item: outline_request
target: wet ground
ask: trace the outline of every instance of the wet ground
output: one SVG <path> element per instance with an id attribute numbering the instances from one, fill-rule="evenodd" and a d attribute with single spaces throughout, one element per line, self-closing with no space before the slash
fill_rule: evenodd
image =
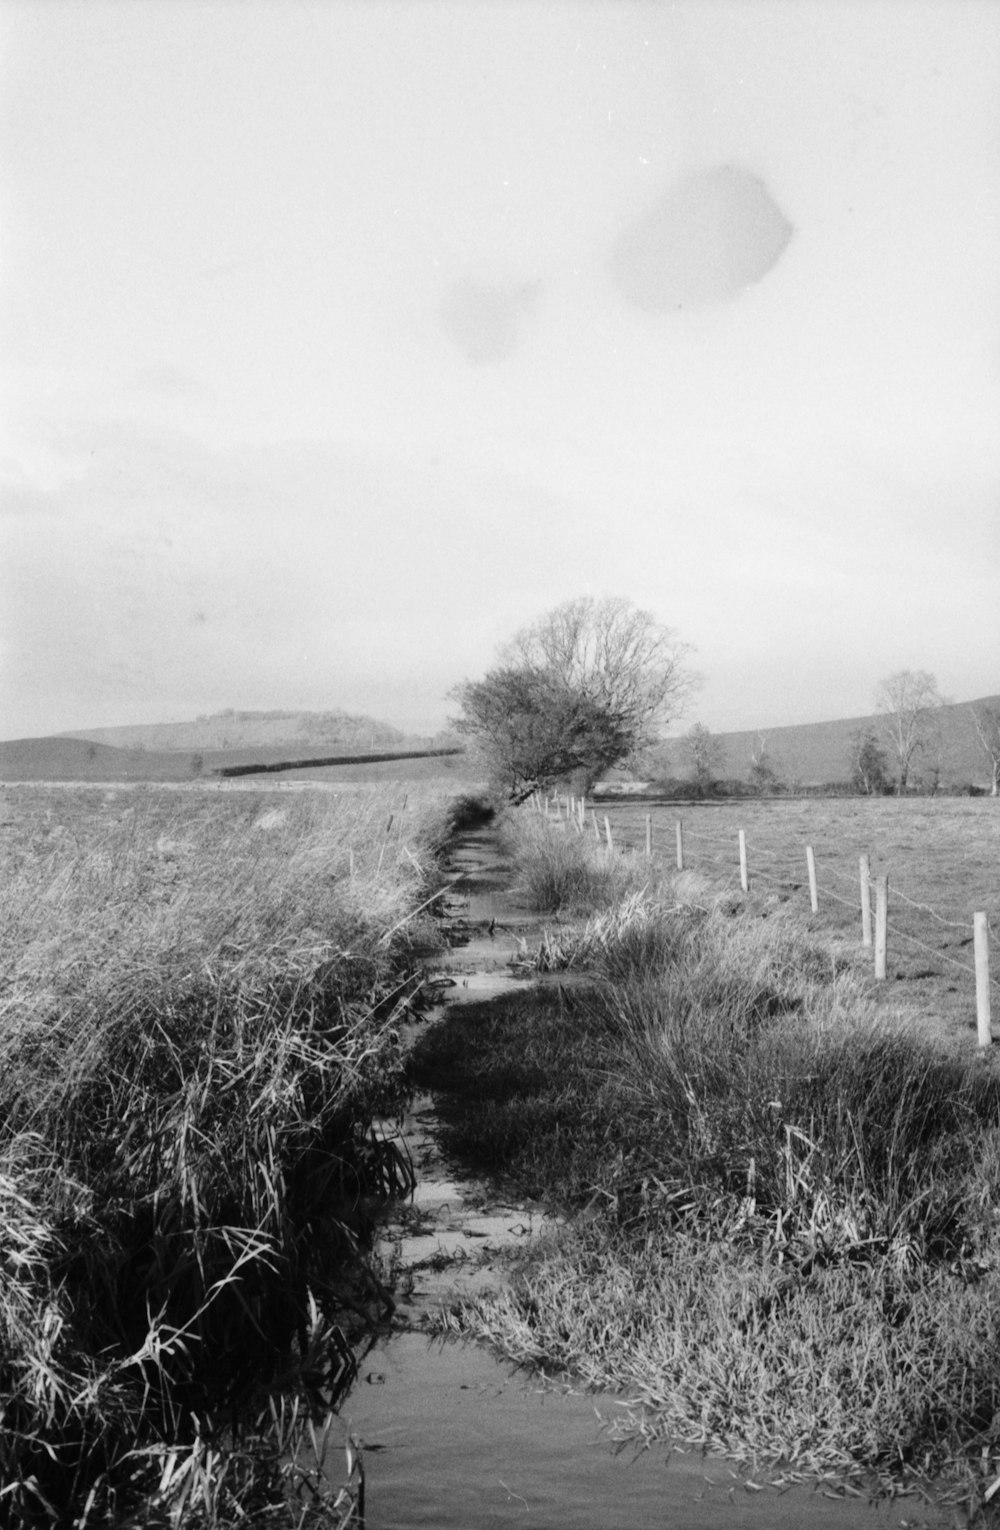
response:
<path id="1" fill-rule="evenodd" d="M 444 1301 L 503 1279 L 502 1251 L 536 1236 L 547 1224 L 539 1206 L 497 1202 L 481 1185 L 457 1176 L 438 1152 L 433 1099 L 416 1098 L 402 1128 L 419 1180 L 411 1201 L 394 1206 L 384 1229 L 380 1256 L 391 1267 L 398 1301 L 392 1331 L 365 1356 L 355 1388 L 340 1410 L 344 1425 L 363 1446 L 366 1475 L 366 1530 L 485 1530 L 517 1524 L 540 1530 L 743 1530 L 865 1530 L 961 1524 L 908 1498 L 872 1508 L 863 1498 L 838 1496 L 806 1485 L 773 1486 L 777 1473 L 753 1477 L 723 1460 L 661 1447 L 638 1454 L 616 1450 L 607 1433 L 623 1403 L 612 1395 L 571 1394 L 496 1360 L 480 1346 L 436 1339 L 428 1334 L 428 1320 Z M 510 874 L 491 830 L 460 835 L 450 854 L 453 882 L 440 915 L 449 948 L 437 965 L 442 1004 L 478 1001 L 539 979 L 517 966 L 541 931 L 541 917 L 518 908 L 509 890 Z"/>

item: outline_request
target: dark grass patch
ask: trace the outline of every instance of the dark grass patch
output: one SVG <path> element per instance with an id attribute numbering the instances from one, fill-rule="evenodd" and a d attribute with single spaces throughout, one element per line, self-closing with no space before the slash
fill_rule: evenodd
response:
<path id="1" fill-rule="evenodd" d="M 611 1113 L 598 1108 L 594 1100 L 601 1095 L 600 1073 L 610 1061 L 616 1027 L 580 994 L 548 989 L 455 1008 L 421 1036 L 411 1054 L 408 1067 L 413 1084 L 436 1092 L 445 1150 L 472 1173 L 493 1175 L 509 1194 L 550 1199 L 564 1205 L 581 1204 L 592 1192 L 591 1162 L 596 1151 L 604 1148 Z"/>

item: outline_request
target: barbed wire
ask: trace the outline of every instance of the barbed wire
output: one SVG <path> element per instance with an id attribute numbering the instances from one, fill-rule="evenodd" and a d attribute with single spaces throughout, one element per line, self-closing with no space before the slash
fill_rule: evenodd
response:
<path id="1" fill-rule="evenodd" d="M 734 863 L 737 853 L 730 836 L 708 835 L 690 829 L 686 820 L 682 824 L 682 848 L 690 842 L 710 846 L 715 854 L 697 857 L 697 865 L 685 865 L 684 870 L 699 873 L 709 870 L 724 873 L 723 887 L 727 890 L 737 882 L 737 872 Z M 795 862 L 751 860 L 749 880 L 758 879 L 776 887 L 797 891 L 806 885 L 806 873 L 797 857 Z M 824 880 L 821 884 L 817 876 L 817 898 L 829 899 L 856 915 L 860 914 L 860 898 L 848 900 L 828 885 L 825 878 L 830 875 L 842 884 L 858 886 L 856 879 L 843 871 L 831 861 L 822 862 Z M 887 932 L 926 952 L 937 961 L 953 967 L 967 977 L 975 977 L 975 969 L 951 956 L 947 952 L 904 930 L 896 923 L 887 923 Z M 947 929 L 959 931 L 970 941 L 969 924 L 946 917 L 928 903 L 912 898 L 896 885 L 892 884 L 892 897 Z M 618 848 L 641 854 L 648 842 L 641 835 L 636 842 L 619 829 Z M 987 920 L 987 940 L 991 946 L 997 946 L 997 937 Z M 659 846 L 660 856 L 665 859 L 669 856 L 668 845 Z M 1000 982 L 990 976 L 989 986 L 1000 991 Z"/>
<path id="2" fill-rule="evenodd" d="M 892 896 L 901 900 L 910 906 L 928 915 L 940 923 L 949 927 L 966 931 L 969 926 L 945 918 L 939 914 L 930 906 L 916 901 L 910 898 L 893 884 L 892 889 Z"/>
<path id="3" fill-rule="evenodd" d="M 936 960 L 951 966 L 961 972 L 967 977 L 976 978 L 975 969 L 959 961 L 937 948 L 931 946 L 917 937 L 910 934 L 887 922 L 887 932 L 925 951 Z M 991 977 L 990 986 L 1000 990 L 1000 984 Z"/>

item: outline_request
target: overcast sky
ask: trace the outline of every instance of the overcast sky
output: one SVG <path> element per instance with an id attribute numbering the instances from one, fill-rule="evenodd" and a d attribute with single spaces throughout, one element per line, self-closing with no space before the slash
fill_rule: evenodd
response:
<path id="1" fill-rule="evenodd" d="M 722 730 L 866 713 L 878 679 L 902 667 L 930 669 L 954 700 L 1000 690 L 1000 0 L 566 0 L 110 0 L 0 0 L 2 473 L 0 737 L 185 717 L 226 707 L 363 710 L 415 731 L 444 725 L 449 687 L 482 673 L 515 629 L 576 594 L 625 595 L 691 642 L 704 685 L 686 718 Z"/>

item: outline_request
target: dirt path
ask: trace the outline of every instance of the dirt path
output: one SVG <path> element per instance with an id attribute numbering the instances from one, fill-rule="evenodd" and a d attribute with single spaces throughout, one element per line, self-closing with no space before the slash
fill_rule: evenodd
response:
<path id="1" fill-rule="evenodd" d="M 748 1530 L 864 1530 L 952 1526 L 956 1521 L 907 1499 L 875 1508 L 858 1499 L 827 1496 L 807 1487 L 773 1488 L 766 1475 L 750 1480 L 725 1460 L 664 1449 L 617 1454 L 603 1431 L 623 1405 L 616 1396 L 566 1393 L 496 1360 L 482 1347 L 432 1339 L 425 1330 L 430 1315 L 442 1302 L 501 1278 L 499 1251 L 540 1234 L 546 1222 L 538 1206 L 498 1203 L 479 1185 L 451 1174 L 437 1147 L 433 1100 L 416 1099 L 404 1129 L 419 1178 L 413 1201 L 395 1208 L 385 1228 L 382 1251 L 394 1267 L 399 1295 L 394 1332 L 375 1346 L 362 1364 L 359 1382 L 341 1410 L 345 1425 L 364 1446 L 367 1482 L 367 1530 L 485 1530 L 518 1524 L 538 1530 Z M 540 917 L 517 907 L 509 892 L 511 875 L 491 829 L 461 834 L 448 857 L 454 882 L 441 915 L 449 948 L 438 969 L 444 1004 L 480 1001 L 530 981 L 510 968 L 541 927 Z"/>

